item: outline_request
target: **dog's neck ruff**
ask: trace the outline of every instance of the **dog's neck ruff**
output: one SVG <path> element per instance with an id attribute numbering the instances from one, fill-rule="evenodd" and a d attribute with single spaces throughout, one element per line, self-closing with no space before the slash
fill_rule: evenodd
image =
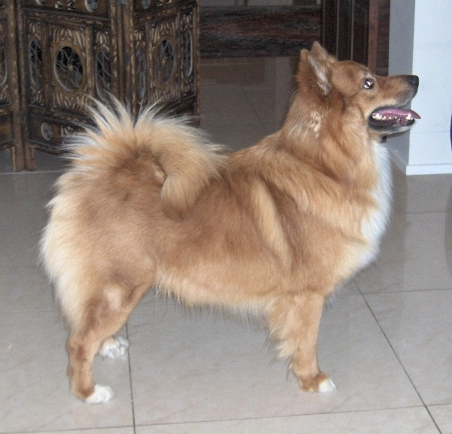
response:
<path id="1" fill-rule="evenodd" d="M 362 222 L 362 232 L 368 244 L 369 248 L 368 254 L 364 256 L 362 266 L 363 267 L 367 266 L 376 256 L 379 250 L 380 240 L 384 233 L 389 221 L 392 197 L 392 183 L 391 164 L 388 151 L 381 143 L 375 140 L 372 144 L 372 149 L 378 177 L 377 183 L 372 194 L 376 207 L 369 217 Z"/>

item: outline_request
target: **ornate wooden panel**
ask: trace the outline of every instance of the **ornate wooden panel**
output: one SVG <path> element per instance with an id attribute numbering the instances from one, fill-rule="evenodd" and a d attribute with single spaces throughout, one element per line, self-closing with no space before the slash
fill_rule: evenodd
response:
<path id="1" fill-rule="evenodd" d="M 20 65 L 22 80 L 22 108 L 24 115 L 24 144 L 26 169 L 35 169 L 34 154 L 35 150 L 56 153 L 62 152 L 61 143 L 65 136 L 75 130 L 75 126 L 85 121 L 86 105 L 90 97 L 105 98 L 106 92 L 119 93 L 118 77 L 110 72 L 119 67 L 115 54 L 118 48 L 118 41 L 113 36 L 117 6 L 115 2 L 67 0 L 23 0 L 18 9 L 20 52 Z"/>
<path id="2" fill-rule="evenodd" d="M 73 132 L 80 123 L 86 122 L 86 105 L 90 98 L 105 99 L 109 93 L 129 102 L 135 114 L 141 107 L 158 101 L 173 111 L 197 114 L 198 72 L 198 0 L 25 0 L 14 2 L 0 0 L 0 14 L 5 10 L 5 1 L 16 5 L 13 14 L 13 23 L 17 23 L 17 29 L 12 32 L 18 40 L 19 53 L 12 53 L 20 70 L 21 99 L 15 96 L 23 118 L 20 141 L 23 145 L 26 169 L 35 169 L 34 154 L 36 150 L 54 153 L 63 152 L 61 144 L 67 134 Z M 0 149 L 6 138 L 13 135 L 12 108 L 0 112 L 7 122 L 2 120 L 0 134 Z M 0 111 L 4 97 L 10 91 L 11 83 L 2 85 L 2 47 L 10 48 L 9 40 L 2 35 L 0 49 Z M 5 33 L 5 20 L 0 16 L 0 36 Z"/>
<path id="3" fill-rule="evenodd" d="M 24 166 L 22 131 L 19 92 L 19 80 L 17 64 L 18 53 L 17 52 L 17 35 L 15 18 L 16 14 L 15 5 L 13 1 L 0 0 L 0 151 L 8 149 L 12 150 L 12 163 L 14 170 L 22 170 Z"/>
<path id="4" fill-rule="evenodd" d="M 125 5 L 129 19 L 124 28 L 124 33 L 126 37 L 125 53 L 132 60 L 126 73 L 125 82 L 125 92 L 130 98 L 133 110 L 137 111 L 144 105 L 158 101 L 163 102 L 170 109 L 177 112 L 197 113 L 198 72 L 199 53 L 198 44 L 198 9 L 196 0 L 136 0 Z"/>

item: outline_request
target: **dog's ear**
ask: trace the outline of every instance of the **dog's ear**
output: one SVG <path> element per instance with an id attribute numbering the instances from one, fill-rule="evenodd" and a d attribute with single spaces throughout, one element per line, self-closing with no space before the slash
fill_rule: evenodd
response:
<path id="1" fill-rule="evenodd" d="M 336 58 L 328 53 L 318 42 L 314 42 L 311 51 L 306 50 L 302 50 L 300 60 L 305 62 L 309 62 L 317 78 L 317 82 L 319 86 L 326 95 L 331 89 L 330 76 L 330 71 L 332 64 L 336 62 Z"/>
<path id="2" fill-rule="evenodd" d="M 314 56 L 320 60 L 325 62 L 332 63 L 336 62 L 337 60 L 333 55 L 329 54 L 325 48 L 318 42 L 317 41 L 313 43 L 313 44 L 310 52 L 311 56 Z"/>

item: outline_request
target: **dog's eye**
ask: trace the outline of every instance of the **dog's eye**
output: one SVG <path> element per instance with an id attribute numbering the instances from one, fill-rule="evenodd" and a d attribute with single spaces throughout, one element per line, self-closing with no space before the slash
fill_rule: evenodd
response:
<path id="1" fill-rule="evenodd" d="M 368 89 L 372 89 L 374 87 L 375 83 L 375 81 L 374 80 L 370 78 L 366 78 L 363 85 L 363 88 Z"/>

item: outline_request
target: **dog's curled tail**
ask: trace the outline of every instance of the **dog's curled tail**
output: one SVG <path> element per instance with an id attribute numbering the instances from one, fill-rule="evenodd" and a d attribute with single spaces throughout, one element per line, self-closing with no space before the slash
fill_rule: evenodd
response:
<path id="1" fill-rule="evenodd" d="M 223 147 L 210 143 L 206 135 L 196 128 L 188 125 L 187 119 L 163 116 L 155 105 L 147 108 L 134 119 L 129 110 L 115 98 L 111 97 L 111 102 L 108 106 L 97 101 L 89 110 L 94 122 L 94 126 L 85 128 L 84 132 L 74 135 L 66 145 L 75 170 L 79 172 L 94 171 L 123 167 L 128 160 L 150 157 L 161 169 L 162 177 L 161 199 L 164 211 L 170 216 L 180 218 L 184 216 L 194 203 L 201 192 L 213 178 L 218 178 L 220 169 L 224 163 Z"/>

